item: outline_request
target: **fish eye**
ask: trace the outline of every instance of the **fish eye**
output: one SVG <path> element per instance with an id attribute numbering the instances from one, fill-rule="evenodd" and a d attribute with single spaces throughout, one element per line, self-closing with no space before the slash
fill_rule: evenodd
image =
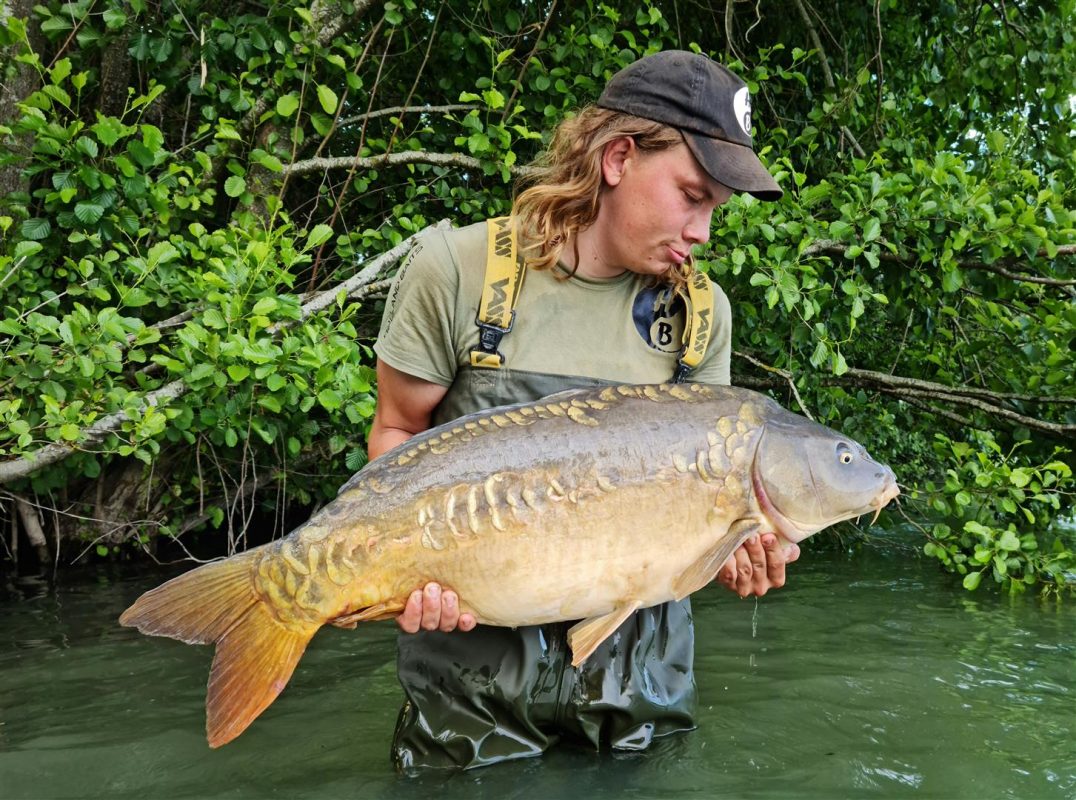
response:
<path id="1" fill-rule="evenodd" d="M 853 460 L 853 454 L 846 444 L 842 443 L 837 445 L 837 456 L 840 463 L 845 465 L 850 464 Z"/>

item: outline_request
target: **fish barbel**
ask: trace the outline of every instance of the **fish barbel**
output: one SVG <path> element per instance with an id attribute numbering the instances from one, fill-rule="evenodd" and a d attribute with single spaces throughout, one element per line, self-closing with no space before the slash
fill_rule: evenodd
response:
<path id="1" fill-rule="evenodd" d="M 537 402 L 483 411 L 424 432 L 368 464 L 341 489 L 337 498 L 283 539 L 192 570 L 142 595 L 120 618 L 121 624 L 188 642 L 217 644 L 207 691 L 207 738 L 213 748 L 236 738 L 282 691 L 312 636 L 325 623 L 346 627 L 397 615 L 413 590 L 433 580 L 458 593 L 461 612 L 471 612 L 480 624 L 518 626 L 581 619 L 568 633 L 576 666 L 638 609 L 682 598 L 711 582 L 729 555 L 752 534 L 772 531 L 787 542 L 797 542 L 833 523 L 882 508 L 899 493 L 894 475 L 851 439 L 790 412 L 763 395 L 741 388 L 693 385 L 624 385 L 564 392 Z"/>

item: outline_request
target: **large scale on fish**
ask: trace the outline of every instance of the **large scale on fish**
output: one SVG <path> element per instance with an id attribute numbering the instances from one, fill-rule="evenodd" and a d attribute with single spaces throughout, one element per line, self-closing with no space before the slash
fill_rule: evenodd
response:
<path id="1" fill-rule="evenodd" d="M 750 535 L 771 530 L 791 544 L 839 521 L 878 511 L 899 494 L 894 474 L 850 438 L 785 410 L 765 396 L 741 388 L 693 385 L 626 385 L 566 392 L 532 403 L 484 411 L 424 432 L 367 465 L 344 486 L 335 500 L 282 540 L 192 570 L 142 595 L 119 619 L 145 633 L 217 645 L 207 693 L 207 737 L 213 748 L 235 739 L 281 693 L 312 636 L 326 623 L 347 627 L 397 615 L 414 589 L 433 580 L 459 593 L 461 612 L 471 612 L 481 625 L 519 626 L 580 619 L 568 633 L 575 666 L 580 664 L 636 610 L 686 596 L 710 583 L 729 555 Z"/>

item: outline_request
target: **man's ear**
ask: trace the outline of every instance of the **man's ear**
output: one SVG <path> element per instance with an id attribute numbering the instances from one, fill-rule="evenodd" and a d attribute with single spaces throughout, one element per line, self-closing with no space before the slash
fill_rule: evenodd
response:
<path id="1" fill-rule="evenodd" d="M 619 184 L 627 168 L 628 164 L 637 153 L 637 146 L 633 138 L 625 135 L 610 142 L 604 148 L 601 162 L 603 178 L 607 186 L 615 186 Z"/>

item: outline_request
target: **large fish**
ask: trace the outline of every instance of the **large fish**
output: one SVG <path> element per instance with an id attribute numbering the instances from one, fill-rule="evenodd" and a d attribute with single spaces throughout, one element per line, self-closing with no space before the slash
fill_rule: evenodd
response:
<path id="1" fill-rule="evenodd" d="M 710 583 L 729 555 L 750 535 L 771 530 L 794 543 L 836 522 L 880 509 L 899 493 L 893 473 L 851 439 L 787 411 L 761 394 L 733 387 L 658 385 L 612 387 L 564 392 L 534 403 L 484 411 L 427 431 L 370 463 L 342 488 L 337 498 L 284 539 L 195 569 L 144 594 L 119 618 L 122 624 L 191 643 L 216 643 L 207 696 L 207 737 L 213 748 L 233 740 L 280 694 L 314 633 L 327 622 L 344 627 L 397 615 L 412 591 L 432 580 L 458 592 L 461 612 L 471 612 L 481 624 L 516 626 L 582 619 L 568 633 L 576 666 L 637 609 L 684 597 Z"/>

